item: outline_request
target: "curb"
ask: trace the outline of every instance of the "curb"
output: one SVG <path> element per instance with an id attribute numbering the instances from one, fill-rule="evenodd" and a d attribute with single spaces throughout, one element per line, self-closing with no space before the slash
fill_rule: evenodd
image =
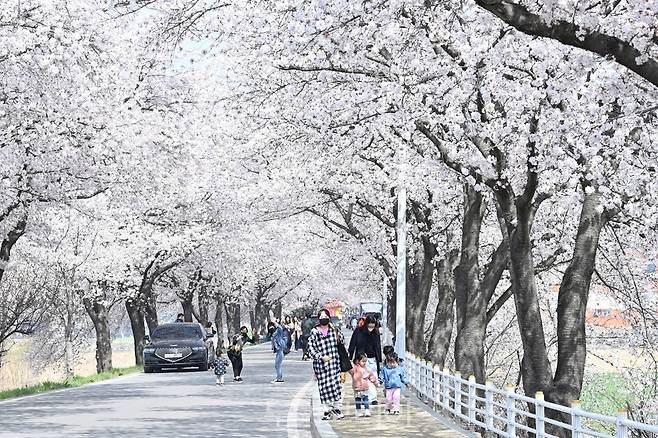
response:
<path id="1" fill-rule="evenodd" d="M 313 385 L 311 401 L 310 428 L 312 438 L 338 438 L 338 435 L 334 431 L 329 422 L 322 419 L 323 414 L 319 397 L 319 393 L 316 385 Z"/>

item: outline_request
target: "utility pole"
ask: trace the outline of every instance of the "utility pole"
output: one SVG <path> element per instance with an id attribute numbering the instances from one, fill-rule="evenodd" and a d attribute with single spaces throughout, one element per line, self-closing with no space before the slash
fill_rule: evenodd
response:
<path id="1" fill-rule="evenodd" d="M 406 189 L 401 183 L 398 190 L 397 227 L 397 277 L 396 300 L 396 336 L 395 349 L 397 354 L 403 359 L 406 355 L 406 202 Z"/>

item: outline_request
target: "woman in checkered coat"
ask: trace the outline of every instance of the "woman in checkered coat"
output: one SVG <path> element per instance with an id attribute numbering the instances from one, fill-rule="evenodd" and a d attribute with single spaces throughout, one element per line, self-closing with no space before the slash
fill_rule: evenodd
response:
<path id="1" fill-rule="evenodd" d="M 342 335 L 330 324 L 330 315 L 327 310 L 323 309 L 318 313 L 319 325 L 312 330 L 308 340 L 308 352 L 313 361 L 313 369 L 317 379 L 320 399 L 324 409 L 324 413 L 323 420 L 328 420 L 332 418 L 332 415 L 338 418 L 343 418 L 340 408 L 342 397 L 340 379 L 340 364 L 337 345 L 339 337 L 342 339 Z"/>

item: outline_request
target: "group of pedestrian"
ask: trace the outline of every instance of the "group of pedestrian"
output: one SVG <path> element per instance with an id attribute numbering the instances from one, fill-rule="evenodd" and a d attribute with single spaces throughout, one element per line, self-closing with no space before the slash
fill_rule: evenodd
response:
<path id="1" fill-rule="evenodd" d="M 311 331 L 308 341 L 308 353 L 313 362 L 313 369 L 316 376 L 320 398 L 323 408 L 323 420 L 338 419 L 345 417 L 341 410 L 342 398 L 341 372 L 349 371 L 352 377 L 352 388 L 354 392 L 355 416 L 371 417 L 370 406 L 378 404 L 378 387 L 384 386 L 387 413 L 396 415 L 400 414 L 400 396 L 401 388 L 408 383 L 402 362 L 392 346 L 387 346 L 382 350 L 378 322 L 372 317 L 365 318 L 354 332 L 350 341 L 348 351 L 345 351 L 343 334 L 330 323 L 330 314 L 325 308 L 318 313 L 318 324 Z"/>
<path id="2" fill-rule="evenodd" d="M 284 358 L 293 349 L 303 351 L 302 360 L 311 360 L 323 409 L 323 420 L 343 418 L 342 408 L 343 392 L 341 375 L 347 372 L 351 375 L 356 417 L 371 417 L 370 407 L 378 404 L 378 388 L 383 386 L 386 403 L 386 412 L 395 415 L 400 414 L 400 395 L 402 387 L 408 384 L 403 363 L 392 346 L 386 346 L 382 349 L 378 321 L 371 316 L 360 319 L 346 349 L 344 335 L 332 323 L 329 310 L 321 309 L 315 317 L 308 313 L 303 321 L 295 317 L 286 316 L 281 320 L 274 318 L 267 324 L 267 334 L 275 356 L 274 365 L 276 376 L 272 384 L 284 384 L 283 366 Z M 215 374 L 217 385 L 225 385 L 224 377 L 228 370 L 229 360 L 233 371 L 233 381 L 237 383 L 243 382 L 241 375 L 243 367 L 242 350 L 247 343 L 257 344 L 256 334 L 250 336 L 247 326 L 242 326 L 237 334 L 230 337 L 227 351 L 228 361 L 224 356 L 221 347 L 211 364 Z M 205 327 L 208 337 L 216 334 L 209 322 Z M 184 315 L 179 313 L 179 319 L 183 322 Z"/>

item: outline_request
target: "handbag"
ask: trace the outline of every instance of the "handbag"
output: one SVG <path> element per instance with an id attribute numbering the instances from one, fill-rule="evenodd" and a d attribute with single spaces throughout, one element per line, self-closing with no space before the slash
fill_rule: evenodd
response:
<path id="1" fill-rule="evenodd" d="M 349 372 L 352 368 L 352 364 L 349 357 L 348 353 L 343 342 L 342 343 L 337 335 L 337 347 L 341 372 Z"/>

